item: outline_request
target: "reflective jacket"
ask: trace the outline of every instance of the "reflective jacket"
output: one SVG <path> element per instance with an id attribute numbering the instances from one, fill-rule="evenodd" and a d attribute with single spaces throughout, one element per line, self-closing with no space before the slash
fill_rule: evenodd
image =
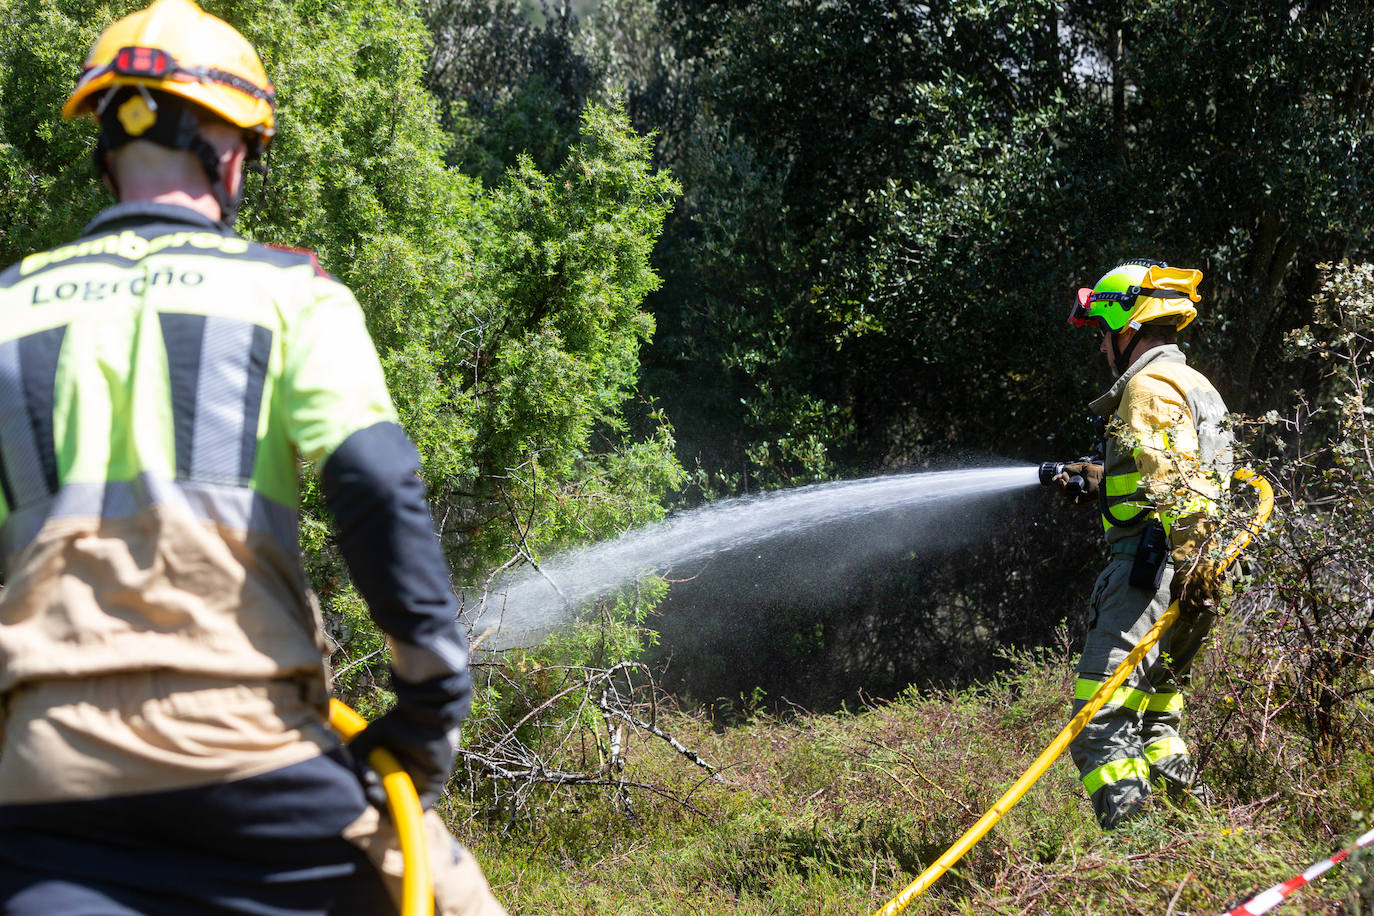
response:
<path id="1" fill-rule="evenodd" d="M 1177 519 L 1198 512 L 1212 514 L 1216 498 L 1230 477 L 1232 434 L 1222 426 L 1227 409 L 1219 393 L 1205 377 L 1188 366 L 1182 350 L 1171 344 L 1148 350 L 1090 407 L 1108 421 L 1103 480 L 1107 516 L 1102 519 L 1108 545 L 1138 537 L 1149 520 L 1157 514 L 1168 533 Z"/>
<path id="2" fill-rule="evenodd" d="M 399 427 L 361 311 L 349 290 L 319 269 L 312 254 L 256 244 L 186 208 L 135 202 L 107 209 L 71 244 L 29 256 L 0 275 L 0 543 L 6 586 L 0 598 L 0 694 L 34 681 L 158 670 L 238 680 L 321 679 L 321 627 L 310 605 L 298 547 L 297 476 L 301 457 L 318 468 L 354 579 L 393 645 L 396 674 L 412 681 L 438 679 L 456 717 L 468 694 L 465 644 L 455 628 L 456 607 L 417 473 L 418 457 Z"/>

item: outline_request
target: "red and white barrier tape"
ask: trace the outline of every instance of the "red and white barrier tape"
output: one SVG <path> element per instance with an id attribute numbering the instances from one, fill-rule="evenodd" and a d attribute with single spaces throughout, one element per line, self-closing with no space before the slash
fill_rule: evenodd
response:
<path id="1" fill-rule="evenodd" d="M 1300 874 L 1257 895 L 1245 903 L 1227 912 L 1224 916 L 1255 916 L 1268 912 L 1280 904 L 1295 891 L 1314 880 L 1349 857 L 1353 851 L 1374 843 L 1374 830 L 1370 830 L 1353 843 L 1326 859 L 1314 864 Z"/>

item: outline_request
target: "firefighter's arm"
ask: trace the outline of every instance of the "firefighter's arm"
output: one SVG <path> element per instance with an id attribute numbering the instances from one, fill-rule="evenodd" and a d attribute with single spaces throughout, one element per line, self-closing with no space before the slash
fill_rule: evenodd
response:
<path id="1" fill-rule="evenodd" d="M 466 640 L 457 627 L 457 607 L 450 584 L 447 565 L 432 524 L 416 451 L 398 424 L 383 422 L 353 433 L 325 460 L 321 477 L 327 504 L 336 521 L 340 547 L 355 584 L 380 628 L 387 634 L 391 651 L 392 685 L 398 704 L 351 742 L 356 756 L 363 759 L 378 744 L 392 751 L 410 774 L 425 807 L 436 801 L 448 777 L 456 751 L 458 726 L 469 708 L 471 689 Z"/>
<path id="2" fill-rule="evenodd" d="M 389 644 L 396 706 L 367 727 L 350 745 L 360 761 L 378 744 L 392 751 L 411 776 L 426 807 L 436 801 L 446 781 L 456 752 L 458 726 L 470 705 L 471 679 L 467 662 L 467 643 L 457 624 L 457 605 L 450 583 L 447 564 L 432 524 L 416 449 L 398 424 L 375 349 L 365 329 L 362 314 L 346 287 L 317 277 L 315 303 L 301 314 L 287 345 L 284 385 L 294 440 L 305 457 L 318 464 L 327 507 L 335 519 L 339 545 L 354 582 Z"/>

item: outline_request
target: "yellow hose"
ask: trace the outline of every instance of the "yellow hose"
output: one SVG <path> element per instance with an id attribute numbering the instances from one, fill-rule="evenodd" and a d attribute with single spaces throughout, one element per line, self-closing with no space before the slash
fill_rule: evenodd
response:
<path id="1" fill-rule="evenodd" d="M 382 779 L 390 814 L 397 830 L 404 863 L 401 916 L 433 916 L 433 893 L 428 856 L 422 822 L 423 814 L 416 790 L 409 776 L 391 753 L 381 748 L 375 748 L 368 757 L 368 762 Z M 337 699 L 330 699 L 330 724 L 346 741 L 365 729 L 367 721 L 348 706 Z"/>
<path id="2" fill-rule="evenodd" d="M 1176 600 L 1129 654 L 1108 680 L 1099 687 L 1093 696 L 1022 775 L 962 837 L 885 906 L 875 912 L 874 916 L 895 916 L 932 885 L 989 831 L 1024 795 L 1043 774 L 1111 695 L 1115 692 L 1179 615 L 1180 609 Z M 1273 508 L 1272 489 L 1267 481 L 1249 469 L 1237 469 L 1233 475 L 1235 479 L 1248 483 L 1259 492 L 1259 503 L 1253 524 L 1238 534 L 1227 549 L 1222 566 L 1223 570 L 1232 563 L 1267 519 Z"/>

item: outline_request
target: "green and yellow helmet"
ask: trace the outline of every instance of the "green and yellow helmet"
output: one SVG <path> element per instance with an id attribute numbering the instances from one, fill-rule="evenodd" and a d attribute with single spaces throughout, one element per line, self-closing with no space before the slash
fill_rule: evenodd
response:
<path id="1" fill-rule="evenodd" d="M 1131 259 L 1120 263 L 1107 272 L 1093 288 L 1080 288 L 1068 318 L 1069 323 L 1077 327 L 1092 324 L 1112 332 L 1119 332 L 1129 325 L 1136 328 L 1152 322 L 1167 323 L 1181 329 L 1193 320 L 1198 312 L 1193 304 L 1201 299 L 1196 288 L 1203 275 L 1198 270 L 1171 268 L 1163 262 L 1147 259 Z"/>

